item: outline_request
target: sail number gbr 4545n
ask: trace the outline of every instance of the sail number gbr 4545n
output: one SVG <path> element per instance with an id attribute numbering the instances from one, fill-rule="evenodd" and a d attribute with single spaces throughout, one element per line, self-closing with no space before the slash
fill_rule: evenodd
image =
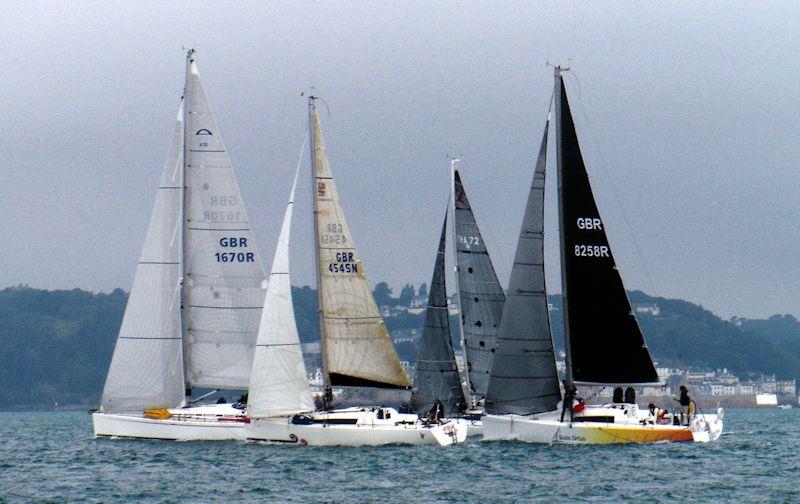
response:
<path id="1" fill-rule="evenodd" d="M 608 245 L 575 244 L 574 249 L 574 255 L 578 257 L 610 257 Z M 602 231 L 602 222 L 600 218 L 596 217 L 579 217 L 577 220 L 577 226 L 579 230 L 598 231 Z"/>
<path id="2" fill-rule="evenodd" d="M 241 250 L 247 248 L 247 238 L 241 237 L 224 237 L 219 240 L 219 245 L 227 250 L 220 252 L 216 252 L 215 257 L 217 262 L 230 263 L 249 263 L 254 262 L 254 253 Z"/>

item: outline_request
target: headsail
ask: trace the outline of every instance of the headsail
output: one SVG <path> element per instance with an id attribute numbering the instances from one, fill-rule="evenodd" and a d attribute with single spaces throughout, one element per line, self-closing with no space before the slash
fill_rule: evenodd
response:
<path id="1" fill-rule="evenodd" d="M 184 400 L 184 384 L 180 322 L 180 226 L 182 159 L 182 121 L 179 115 L 156 197 L 154 207 L 103 392 L 101 403 L 104 410 L 128 412 L 140 412 L 149 407 L 177 407 Z"/>
<path id="2" fill-rule="evenodd" d="M 445 416 L 457 415 L 465 411 L 467 404 L 461 384 L 459 372 L 456 364 L 450 330 L 447 295 L 445 281 L 445 257 L 447 220 L 445 216 L 431 282 L 425 318 L 416 367 L 416 375 L 410 403 L 414 411 L 420 414 L 428 413 L 436 400 L 442 401 Z"/>
<path id="3" fill-rule="evenodd" d="M 547 145 L 549 125 L 549 120 L 545 128 L 519 237 L 498 335 L 498 344 L 494 358 L 485 405 L 487 413 L 500 414 L 531 414 L 555 410 L 561 400 L 548 312 L 544 265 L 544 195 Z"/>
<path id="4" fill-rule="evenodd" d="M 505 297 L 477 223 L 458 171 L 454 171 L 454 202 L 455 242 L 459 296 L 460 319 L 471 391 L 478 396 L 485 396 L 487 388 L 497 334 Z"/>
<path id="5" fill-rule="evenodd" d="M 237 184 L 233 169 L 213 113 L 207 100 L 194 58 L 194 50 L 187 55 L 185 106 L 184 150 L 186 159 L 184 217 L 185 240 L 184 251 L 184 335 L 187 386 L 235 389 L 245 389 L 248 385 L 264 294 L 262 283 L 265 279 L 255 241 Z"/>
<path id="6" fill-rule="evenodd" d="M 602 220 L 597 208 L 579 145 L 560 69 L 556 69 L 556 107 L 558 131 L 557 151 L 558 155 L 560 218 L 562 258 L 562 285 L 565 308 L 565 333 L 568 352 L 567 360 L 568 378 L 578 382 L 611 384 L 657 382 L 658 378 L 650 355 L 631 307 L 611 251 Z"/>
<path id="7" fill-rule="evenodd" d="M 328 161 L 318 116 L 313 98 L 308 101 L 312 136 L 312 166 L 314 186 L 315 224 L 317 251 L 319 316 L 321 320 L 323 361 L 330 385 L 393 388 L 406 388 L 410 386 L 371 291 L 345 219 Z"/>
<path id="8" fill-rule="evenodd" d="M 270 276 L 262 313 L 250 382 L 247 411 L 249 417 L 265 417 L 292 414 L 304 411 L 313 411 L 314 403 L 310 392 L 294 314 L 289 271 L 290 230 L 295 191 L 299 170 L 298 166 L 280 233 Z"/>

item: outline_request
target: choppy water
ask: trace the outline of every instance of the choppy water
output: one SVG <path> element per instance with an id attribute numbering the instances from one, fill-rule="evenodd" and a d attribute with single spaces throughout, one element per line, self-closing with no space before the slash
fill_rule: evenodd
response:
<path id="1" fill-rule="evenodd" d="M 235 442 L 178 442 L 94 439 L 88 413 L 0 413 L 0 501 L 50 500 L 55 501 L 216 501 L 405 502 L 428 501 L 614 501 L 622 499 L 660 501 L 800 501 L 800 477 L 798 455 L 800 444 L 800 409 L 788 410 L 731 410 L 726 413 L 726 432 L 718 443 L 704 445 L 688 443 L 628 446 L 550 446 L 474 441 L 455 447 L 304 448 L 293 446 L 248 445 Z"/>

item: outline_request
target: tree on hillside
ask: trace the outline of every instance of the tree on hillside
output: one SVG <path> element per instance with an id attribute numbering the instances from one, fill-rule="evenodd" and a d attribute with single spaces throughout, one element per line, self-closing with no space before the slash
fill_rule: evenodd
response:
<path id="1" fill-rule="evenodd" d="M 415 296 L 415 290 L 412 284 L 405 284 L 401 291 L 399 299 L 398 304 L 402 306 L 410 306 Z"/>
<path id="2" fill-rule="evenodd" d="M 392 290 L 386 282 L 380 282 L 374 287 L 373 295 L 378 306 L 393 306 L 396 304 L 396 300 L 392 296 Z"/>

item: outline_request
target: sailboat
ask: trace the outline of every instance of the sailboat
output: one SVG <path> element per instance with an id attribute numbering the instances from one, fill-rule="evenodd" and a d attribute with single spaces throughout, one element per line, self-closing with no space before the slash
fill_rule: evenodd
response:
<path id="1" fill-rule="evenodd" d="M 639 385 L 659 382 L 656 370 L 631 307 L 605 232 L 605 225 L 597 208 L 581 152 L 562 76 L 563 69 L 556 66 L 554 95 L 562 285 L 566 357 L 565 396 L 562 401 L 548 316 L 544 272 L 543 235 L 544 190 L 550 120 L 548 116 L 525 212 L 498 336 L 498 342 L 488 388 L 483 426 L 485 440 L 515 440 L 540 443 L 596 444 L 680 441 L 708 442 L 719 438 L 723 428 L 723 411 L 719 408 L 716 414 L 696 414 L 685 425 L 677 420 L 664 424 L 647 410 L 640 410 L 636 404 L 620 403 L 588 406 L 577 402 L 573 394 L 578 385 L 605 386 Z"/>
<path id="2" fill-rule="evenodd" d="M 183 100 L 140 259 L 102 395 L 100 410 L 92 414 L 95 436 L 131 437 L 182 440 L 244 439 L 245 418 L 242 404 L 198 404 L 191 401 L 192 388 L 247 390 L 261 310 L 265 276 L 228 153 L 204 91 L 195 60 L 195 50 L 187 52 L 185 86 Z"/>
<path id="3" fill-rule="evenodd" d="M 380 406 L 333 409 L 333 387 L 366 387 L 408 390 L 410 386 L 368 284 L 360 258 L 345 220 L 337 189 L 328 160 L 314 97 L 309 97 L 309 126 L 311 133 L 311 161 L 313 188 L 318 319 L 320 323 L 324 384 L 321 411 L 311 411 L 303 393 L 303 401 L 297 402 L 299 384 L 292 396 L 292 407 L 284 411 L 269 412 L 267 400 L 264 410 L 256 409 L 259 400 L 254 396 L 249 415 L 251 419 L 247 437 L 250 441 L 284 442 L 307 446 L 410 444 L 432 444 L 447 445 L 465 441 L 467 429 L 451 421 L 439 422 L 424 422 L 415 414 L 400 413 L 395 408 Z M 293 364 L 282 366 L 273 382 L 265 382 L 260 386 L 278 389 L 287 376 L 299 377 L 297 371 L 301 366 L 295 353 Z M 289 343 L 293 346 L 297 336 L 292 336 Z M 264 311 L 270 313 L 274 308 L 269 306 Z"/>
<path id="4" fill-rule="evenodd" d="M 414 385 L 411 398 L 411 407 L 418 415 L 428 415 L 432 410 L 435 414 L 466 424 L 469 436 L 479 434 L 479 420 L 462 420 L 468 407 L 468 402 L 455 358 L 450 328 L 445 275 L 445 266 L 447 223 L 447 214 L 445 214 L 430 287 L 416 365 Z"/>
<path id="5" fill-rule="evenodd" d="M 417 364 L 414 390 L 412 394 L 412 406 L 418 414 L 425 414 L 438 400 L 446 418 L 450 418 L 468 427 L 469 436 L 480 435 L 482 430 L 483 403 L 496 344 L 497 333 L 505 298 L 460 175 L 456 168 L 457 158 L 451 157 L 451 204 L 452 222 L 451 233 L 456 265 L 456 287 L 459 310 L 459 332 L 466 363 L 461 393 L 456 393 L 449 379 L 459 374 L 452 345 L 449 320 L 447 313 L 447 297 L 444 272 L 447 220 L 445 216 L 431 287 Z M 456 375 L 452 375 L 451 369 L 456 369 Z"/>

